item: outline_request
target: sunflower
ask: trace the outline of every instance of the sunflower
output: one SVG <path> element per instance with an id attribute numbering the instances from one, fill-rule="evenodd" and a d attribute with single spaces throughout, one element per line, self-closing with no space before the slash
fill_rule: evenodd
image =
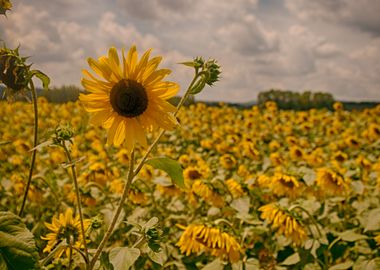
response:
<path id="1" fill-rule="evenodd" d="M 317 171 L 316 183 L 320 188 L 322 192 L 323 193 L 327 195 L 341 195 L 348 191 L 349 191 L 349 180 L 344 178 L 342 175 L 328 168 L 319 168 Z"/>
<path id="2" fill-rule="evenodd" d="M 188 256 L 193 253 L 198 254 L 204 251 L 208 252 L 212 255 L 220 258 L 229 260 L 231 262 L 235 262 L 239 261 L 240 257 L 241 249 L 240 245 L 236 239 L 232 236 L 226 232 L 222 232 L 219 228 L 209 227 L 204 225 L 196 224 L 191 224 L 186 227 L 179 225 L 179 227 L 185 229 L 178 242 L 177 245 L 180 249 L 181 252 Z"/>
<path id="3" fill-rule="evenodd" d="M 300 245 L 304 243 L 307 238 L 307 234 L 305 229 L 298 219 L 294 217 L 287 211 L 283 210 L 275 203 L 270 203 L 259 208 L 258 210 L 262 212 L 260 217 L 270 223 L 272 228 L 277 229 L 277 233 L 283 235 L 287 238 L 292 240 L 295 245 Z"/>
<path id="4" fill-rule="evenodd" d="M 201 180 L 195 180 L 193 184 L 192 183 L 191 191 L 195 194 L 203 199 L 208 203 L 216 207 L 220 208 L 224 206 L 224 200 L 222 196 L 210 185 L 205 183 Z"/>
<path id="5" fill-rule="evenodd" d="M 177 123 L 176 119 L 173 114 L 176 108 L 166 100 L 175 96 L 179 89 L 178 83 L 161 80 L 172 72 L 168 69 L 156 69 L 163 58 L 155 57 L 149 60 L 151 50 L 146 51 L 138 62 L 136 47 L 132 45 L 126 57 L 122 49 L 122 61 L 120 61 L 116 48 L 112 47 L 109 49 L 108 56 L 102 56 L 97 60 L 89 57 L 88 62 L 91 69 L 96 73 L 97 77 L 92 74 L 87 70 L 83 70 L 84 77 L 81 82 L 83 86 L 89 93 L 87 94 L 81 94 L 79 98 L 87 111 L 93 114 L 91 121 L 96 125 L 101 125 L 108 130 L 107 143 L 119 146 L 125 141 L 128 150 L 132 150 L 136 143 L 146 146 L 146 133 L 161 128 L 168 130 L 173 128 Z"/>
<path id="6" fill-rule="evenodd" d="M 226 180 L 226 184 L 233 197 L 236 198 L 242 197 L 245 193 L 242 187 L 239 182 L 231 178 L 231 179 Z"/>
<path id="7" fill-rule="evenodd" d="M 53 249 L 61 242 L 65 240 L 70 243 L 75 247 L 79 249 L 83 247 L 83 236 L 82 238 L 80 219 L 79 215 L 73 217 L 73 211 L 71 208 L 67 208 L 64 214 L 63 213 L 59 214 L 59 217 L 54 216 L 51 224 L 45 222 L 45 225 L 51 232 L 44 237 L 40 237 L 44 240 L 48 240 L 48 243 L 43 251 L 44 252 L 49 252 Z M 68 256 L 70 250 L 66 246 L 54 255 L 59 259 L 65 250 L 67 256 Z M 91 219 L 83 219 L 85 232 L 89 229 L 91 223 Z"/>
<path id="8" fill-rule="evenodd" d="M 285 174 L 278 172 L 276 172 L 268 184 L 268 185 L 274 194 L 278 196 L 286 196 L 291 198 L 295 198 L 302 193 L 303 187 L 301 183 L 295 176 Z"/>

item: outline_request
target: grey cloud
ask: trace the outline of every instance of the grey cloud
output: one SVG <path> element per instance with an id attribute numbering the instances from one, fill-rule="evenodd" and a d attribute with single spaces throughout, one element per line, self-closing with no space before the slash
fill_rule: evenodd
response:
<path id="1" fill-rule="evenodd" d="M 267 31 L 257 19 L 252 15 L 246 15 L 238 21 L 232 22 L 219 30 L 218 32 L 224 43 L 230 45 L 235 50 L 239 53 L 248 57 L 258 53 L 264 53 L 276 50 L 278 49 L 278 37 L 276 33 L 272 31 Z"/>
<path id="2" fill-rule="evenodd" d="M 307 0 L 286 0 L 286 7 L 295 15 L 304 20 L 313 20 L 328 21 L 346 25 L 355 28 L 371 33 L 376 36 L 380 36 L 380 1 L 376 0 L 333 0 L 335 1 L 327 0 L 315 0 L 311 1 Z"/>
<path id="3" fill-rule="evenodd" d="M 111 0 L 80 0 L 32 1 L 20 0 L 6 19 L 0 16 L 0 36 L 11 46 L 21 45 L 22 52 L 31 56 L 35 67 L 47 72 L 52 78 L 53 85 L 72 84 L 79 85 L 82 68 L 87 68 L 86 58 L 104 55 L 110 46 L 127 47 L 135 43 L 140 51 L 153 48 L 153 55 L 159 54 L 165 57 L 162 66 L 172 68 L 173 72 L 169 79 L 177 81 L 182 85 L 183 92 L 192 76 L 192 70 L 176 63 L 198 56 L 217 58 L 222 67 L 222 80 L 213 87 L 202 92 L 198 98 L 208 100 L 245 101 L 255 99 L 259 91 L 271 88 L 279 88 L 300 91 L 307 89 L 330 91 L 339 99 L 380 99 L 378 92 L 380 85 L 380 65 L 377 60 L 380 53 L 380 39 L 375 37 L 378 21 L 378 2 L 368 0 L 356 1 L 340 0 L 332 1 L 322 0 L 308 1 L 294 0 L 286 2 L 288 10 L 278 6 L 281 1 L 269 1 L 275 7 L 262 9 L 256 0 L 240 0 L 230 1 L 208 0 L 199 1 L 181 0 Z M 316 26 L 315 21 L 326 22 Z"/>

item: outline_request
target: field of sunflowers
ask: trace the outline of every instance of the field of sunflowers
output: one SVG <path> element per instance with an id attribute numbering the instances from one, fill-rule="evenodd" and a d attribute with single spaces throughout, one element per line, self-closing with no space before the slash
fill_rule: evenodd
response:
<path id="1" fill-rule="evenodd" d="M 213 107 L 200 103 L 182 108 L 178 116 L 180 124 L 175 130 L 166 133 L 153 151 L 153 156 L 166 156 L 179 162 L 183 170 L 184 184 L 182 188 L 174 185 L 168 173 L 145 164 L 133 182 L 115 229 L 97 263 L 99 269 L 235 269 L 380 269 L 380 107 L 350 112 L 343 109 L 339 102 L 334 105 L 335 110 L 284 111 L 278 110 L 275 103 L 269 102 L 263 107 L 254 107 L 242 110 L 222 104 Z M 88 251 L 92 252 L 97 247 L 110 223 L 123 189 L 130 156 L 124 147 L 106 145 L 107 135 L 104 129 L 89 124 L 89 116 L 79 103 L 52 104 L 39 97 L 39 146 L 37 151 L 36 166 L 27 200 L 23 221 L 33 235 L 41 265 L 46 269 L 83 269 L 83 238 L 76 206 L 76 196 L 70 172 L 74 161 L 81 195 Z M 1 103 L 0 162 L 0 210 L 16 213 L 21 203 L 29 168 L 33 124 L 32 105 L 25 102 Z M 56 135 L 58 126 L 71 139 L 66 143 L 73 159 L 69 162 L 62 147 L 44 143 Z M 134 153 L 138 161 L 144 150 L 139 145 Z M 73 239 L 69 249 L 64 243 L 68 239 Z M 148 141 L 154 138 L 154 133 L 148 136 Z"/>

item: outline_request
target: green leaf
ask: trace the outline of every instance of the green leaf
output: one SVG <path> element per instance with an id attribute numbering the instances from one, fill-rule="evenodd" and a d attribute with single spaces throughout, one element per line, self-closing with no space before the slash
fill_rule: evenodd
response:
<path id="1" fill-rule="evenodd" d="M 181 165 L 176 161 L 165 157 L 162 157 L 158 158 L 153 158 L 146 161 L 146 164 L 148 164 L 154 167 L 154 168 L 162 170 L 166 172 L 170 177 L 172 181 L 172 183 L 182 188 L 185 188 L 184 180 L 183 175 L 183 171 Z"/>
<path id="2" fill-rule="evenodd" d="M 299 262 L 300 262 L 300 257 L 298 253 L 295 253 L 285 259 L 281 264 L 282 265 L 293 265 Z"/>
<path id="3" fill-rule="evenodd" d="M 251 258 L 249 259 L 244 263 L 245 267 L 246 270 L 259 270 L 260 268 L 260 264 L 259 260 L 258 260 L 254 258 Z"/>
<path id="4" fill-rule="evenodd" d="M 353 191 L 354 191 L 358 194 L 362 195 L 365 189 L 365 187 L 362 181 L 353 181 L 352 183 L 351 181 L 351 186 Z"/>
<path id="5" fill-rule="evenodd" d="M 109 259 L 112 264 L 114 268 L 114 270 L 126 270 L 130 268 L 140 256 L 140 250 L 136 248 L 120 247 L 116 247 L 111 250 L 109 254 Z"/>
<path id="6" fill-rule="evenodd" d="M 248 197 L 244 197 L 233 200 L 230 204 L 230 206 L 240 213 L 243 214 L 247 214 L 249 213 L 250 203 L 250 198 Z"/>
<path id="7" fill-rule="evenodd" d="M 341 263 L 333 266 L 328 269 L 329 270 L 345 270 L 350 268 L 353 264 L 353 262 L 351 261 L 346 261 L 348 262 Z"/>
<path id="8" fill-rule="evenodd" d="M 363 221 L 364 225 L 364 231 L 372 231 L 379 230 L 380 228 L 380 208 L 376 208 L 369 211 L 366 217 Z"/>
<path id="9" fill-rule="evenodd" d="M 48 140 L 39 144 L 35 147 L 29 150 L 30 152 L 35 150 L 39 151 L 43 149 L 43 148 L 48 146 L 53 145 L 53 141 L 52 140 Z"/>
<path id="10" fill-rule="evenodd" d="M 31 73 L 32 76 L 36 76 L 37 78 L 41 80 L 44 90 L 48 90 L 49 89 L 50 79 L 47 75 L 42 72 L 38 70 L 32 70 Z"/>
<path id="11" fill-rule="evenodd" d="M 380 269 L 380 258 L 376 258 L 371 260 L 367 260 L 365 257 L 361 256 L 355 261 L 355 262 L 353 266 L 353 270 L 373 270 Z"/>
<path id="12" fill-rule="evenodd" d="M 203 270 L 220 270 L 224 268 L 224 265 L 222 261 L 218 258 L 219 259 L 216 259 L 210 263 L 205 266 L 205 267 L 201 269 Z"/>
<path id="13" fill-rule="evenodd" d="M 348 230 L 338 235 L 344 241 L 350 242 L 354 242 L 360 240 L 366 239 L 369 238 L 365 235 L 355 233 L 353 230 Z"/>
<path id="14" fill-rule="evenodd" d="M 103 252 L 102 253 L 100 257 L 100 263 L 102 267 L 106 270 L 114 270 L 114 268 L 112 264 L 109 259 L 109 253 Z"/>
<path id="15" fill-rule="evenodd" d="M 11 212 L 0 212 L 0 270 L 23 269 L 27 270 L 32 269 L 41 269 L 38 262 L 39 258 L 33 235 L 26 227 L 20 218 Z"/>
<path id="16" fill-rule="evenodd" d="M 155 252 L 151 250 L 148 253 L 149 258 L 156 263 L 162 266 L 163 266 L 166 260 L 167 260 L 167 256 L 164 250 L 158 251 L 160 252 Z"/>
<path id="17" fill-rule="evenodd" d="M 182 62 L 178 63 L 189 67 L 195 67 L 195 63 L 193 61 L 190 61 L 186 62 Z"/>
<path id="18" fill-rule="evenodd" d="M 146 231 L 147 231 L 152 228 L 158 223 L 159 219 L 156 217 L 152 217 L 150 220 L 143 225 L 142 224 L 142 228 Z"/>

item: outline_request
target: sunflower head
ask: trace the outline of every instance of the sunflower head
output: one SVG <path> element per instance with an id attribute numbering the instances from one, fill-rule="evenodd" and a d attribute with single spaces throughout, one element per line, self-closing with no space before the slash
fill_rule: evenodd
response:
<path id="1" fill-rule="evenodd" d="M 13 50 L 5 47 L 0 48 L 0 83 L 2 83 L 7 87 L 6 91 L 9 96 L 12 96 L 17 93 L 21 93 L 25 88 L 26 90 L 29 80 L 29 73 L 30 65 L 28 66 L 25 62 L 27 58 L 25 57 L 21 57 L 17 48 Z"/>
<path id="2" fill-rule="evenodd" d="M 44 240 L 47 240 L 48 242 L 43 252 L 49 252 L 57 246 L 60 242 L 65 241 L 72 244 L 74 246 L 79 249 L 83 248 L 83 238 L 81 232 L 80 218 L 79 215 L 74 216 L 72 208 L 68 208 L 64 213 L 60 213 L 58 217 L 54 216 L 51 224 L 45 222 L 45 225 L 50 232 L 44 237 L 40 237 Z M 65 250 L 68 256 L 69 248 L 65 247 L 55 254 L 55 257 L 59 259 Z M 85 232 L 89 229 L 91 224 L 91 219 L 83 219 Z"/>
<path id="3" fill-rule="evenodd" d="M 71 142 L 72 144 L 72 139 L 74 136 L 74 131 L 72 127 L 70 125 L 66 124 L 67 125 L 61 125 L 57 126 L 52 137 L 54 144 L 60 145 L 62 142 L 67 141 Z"/>
<path id="4" fill-rule="evenodd" d="M 156 69 L 163 58 L 157 57 L 149 59 L 151 50 L 146 51 L 139 61 L 137 51 L 135 46 L 131 46 L 126 56 L 123 49 L 121 61 L 115 47 L 109 49 L 108 55 L 102 56 L 97 60 L 90 58 L 88 60 L 89 65 L 95 75 L 86 70 L 83 70 L 84 77 L 82 80 L 82 84 L 87 91 L 87 94 L 81 94 L 79 98 L 87 111 L 93 113 L 92 119 L 92 123 L 101 125 L 108 130 L 107 144 L 118 146 L 125 142 L 128 150 L 131 151 L 135 144 L 146 145 L 146 133 L 155 129 L 162 128 L 168 130 L 173 128 L 177 123 L 176 119 L 173 115 L 176 108 L 167 101 L 167 100 L 176 95 L 179 89 L 178 83 L 162 80 L 172 72 L 167 69 Z"/>
<path id="5" fill-rule="evenodd" d="M 218 257 L 224 260 L 227 260 L 233 263 L 239 261 L 242 250 L 240 245 L 235 237 L 217 227 L 210 227 L 205 225 L 199 224 L 191 224 L 184 228 L 182 225 L 177 226 L 185 229 L 176 245 L 177 245 L 182 253 L 188 256 L 192 254 L 198 254 L 202 252 L 206 252 Z"/>
<path id="6" fill-rule="evenodd" d="M 190 94 L 194 95 L 199 93 L 203 90 L 206 85 L 212 86 L 212 85 L 219 80 L 220 75 L 221 71 L 220 72 L 220 67 L 215 59 L 210 59 L 206 61 L 201 57 L 197 57 L 192 61 L 180 63 L 195 69 L 196 79 L 197 77 L 196 83 L 193 84 L 190 90 Z"/>
<path id="7" fill-rule="evenodd" d="M 294 244 L 299 246 L 303 244 L 307 238 L 307 234 L 306 229 L 302 223 L 301 220 L 295 217 L 294 213 L 287 210 L 283 209 L 275 203 L 271 203 L 266 205 L 262 206 L 258 209 L 261 213 L 260 217 L 266 220 L 268 224 L 271 224 L 272 229 L 277 230 L 277 233 L 285 236 L 286 238 L 291 239 Z"/>
<path id="8" fill-rule="evenodd" d="M 6 11 L 11 10 L 12 6 L 12 3 L 8 0 L 0 0 L 0 14 L 6 15 Z"/>

